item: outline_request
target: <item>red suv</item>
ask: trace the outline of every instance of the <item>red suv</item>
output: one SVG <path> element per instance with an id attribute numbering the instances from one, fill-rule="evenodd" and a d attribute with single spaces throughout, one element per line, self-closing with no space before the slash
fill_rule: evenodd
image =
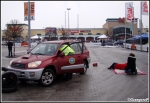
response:
<path id="1" fill-rule="evenodd" d="M 10 61 L 10 66 L 8 66 L 8 70 L 16 72 L 17 75 L 20 81 L 20 82 L 24 83 L 29 80 L 32 81 L 37 81 L 43 86 L 47 86 L 51 85 L 54 81 L 57 75 L 61 74 L 72 73 L 78 73 L 85 74 L 89 65 L 90 61 L 91 61 L 89 52 L 87 48 L 84 44 L 84 42 L 73 40 L 58 40 L 56 41 L 49 41 L 43 42 L 34 47 L 29 53 L 29 54 L 24 55 L 14 59 Z M 76 53 L 66 56 L 65 56 L 63 52 L 66 48 L 65 48 L 61 51 L 58 49 L 65 44 L 71 47 L 75 52 Z"/>

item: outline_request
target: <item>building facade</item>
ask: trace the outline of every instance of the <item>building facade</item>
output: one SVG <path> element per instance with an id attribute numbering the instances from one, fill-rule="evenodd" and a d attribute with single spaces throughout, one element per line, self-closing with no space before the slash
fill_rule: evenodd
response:
<path id="1" fill-rule="evenodd" d="M 90 41 L 97 40 L 100 35 L 105 34 L 111 38 L 109 39 L 115 40 L 124 39 L 125 37 L 125 27 L 126 29 L 126 38 L 131 38 L 129 37 L 134 36 L 138 34 L 139 30 L 139 28 L 137 28 L 137 20 L 139 19 L 135 18 L 134 24 L 133 22 L 131 26 L 131 23 L 125 23 L 124 18 L 109 18 L 105 20 L 107 21 L 106 22 L 103 26 L 103 28 L 69 28 L 69 32 L 70 34 L 69 38 L 74 39 L 81 39 L 86 41 Z M 36 35 L 40 35 L 44 36 L 46 35 L 46 27 L 45 29 L 31 29 L 30 31 L 30 35 L 31 37 Z M 56 30 L 56 34 L 55 38 L 52 38 L 57 40 L 61 39 L 65 39 L 64 38 L 62 34 L 62 32 L 61 30 L 57 28 Z M 26 41 L 28 37 L 28 25 L 23 25 L 24 30 L 22 34 L 23 37 Z M 68 31 L 68 28 L 64 28 L 65 31 Z M 147 28 L 145 28 L 143 32 L 146 32 Z M 51 28 L 52 27 L 47 27 L 47 28 Z M 5 35 L 3 34 L 2 34 L 3 36 Z M 135 29 L 132 29 L 133 28 Z"/>

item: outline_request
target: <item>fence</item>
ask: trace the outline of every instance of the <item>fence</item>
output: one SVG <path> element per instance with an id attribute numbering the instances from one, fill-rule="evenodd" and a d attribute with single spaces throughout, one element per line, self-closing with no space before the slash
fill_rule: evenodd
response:
<path id="1" fill-rule="evenodd" d="M 147 51 L 148 52 L 149 45 L 148 44 L 144 44 L 143 46 L 142 44 L 142 51 Z M 123 44 L 125 48 L 129 49 L 132 49 L 132 44 L 126 43 L 126 47 L 125 47 L 125 43 Z M 135 44 L 135 50 L 141 50 L 141 45 L 139 44 Z"/>
<path id="2" fill-rule="evenodd" d="M 27 47 L 28 45 L 28 43 L 15 43 L 15 47 Z M 37 44 L 38 43 L 31 43 L 31 48 L 35 47 Z M 3 47 L 7 47 L 7 45 L 4 45 L 2 44 Z"/>
<path id="3" fill-rule="evenodd" d="M 84 44 L 88 47 L 100 47 L 101 45 L 101 43 L 95 43 L 89 42 L 91 43 L 86 43 Z"/>

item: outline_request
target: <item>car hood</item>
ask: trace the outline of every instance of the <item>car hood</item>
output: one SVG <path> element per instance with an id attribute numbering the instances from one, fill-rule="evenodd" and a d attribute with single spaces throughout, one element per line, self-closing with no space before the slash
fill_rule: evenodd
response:
<path id="1" fill-rule="evenodd" d="M 36 55 L 26 54 L 28 55 L 24 55 L 17 58 L 13 59 L 13 62 L 24 63 L 28 63 L 36 61 L 42 61 L 42 62 L 49 59 L 53 58 L 54 56 L 40 55 Z"/>

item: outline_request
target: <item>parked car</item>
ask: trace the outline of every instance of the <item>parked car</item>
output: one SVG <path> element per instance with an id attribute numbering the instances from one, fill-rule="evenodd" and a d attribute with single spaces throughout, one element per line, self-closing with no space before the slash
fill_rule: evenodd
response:
<path id="1" fill-rule="evenodd" d="M 124 41 L 125 40 L 119 40 L 113 43 L 116 45 L 123 45 Z"/>
<path id="2" fill-rule="evenodd" d="M 106 42 L 105 45 L 112 46 L 115 44 L 112 42 Z"/>
<path id="3" fill-rule="evenodd" d="M 20 80 L 21 83 L 27 83 L 25 82 L 29 80 L 32 81 L 38 81 L 40 85 L 45 86 L 49 86 L 54 82 L 57 75 L 61 74 L 72 73 L 76 73 L 85 74 L 87 70 L 87 68 L 89 68 L 90 59 L 90 55 L 88 50 L 84 43 L 85 42 L 73 40 L 58 40 L 56 41 L 49 41 L 43 42 L 37 45 L 27 54 L 14 59 L 10 61 L 10 66 L 8 66 L 8 70 L 16 72 L 19 80 Z M 65 44 L 66 44 L 70 46 L 75 52 L 75 53 L 71 55 L 65 56 L 63 52 L 59 50 L 60 47 Z M 53 46 L 55 51 L 52 54 L 51 50 L 51 47 Z M 63 49 L 63 50 L 64 51 L 66 48 Z"/>

